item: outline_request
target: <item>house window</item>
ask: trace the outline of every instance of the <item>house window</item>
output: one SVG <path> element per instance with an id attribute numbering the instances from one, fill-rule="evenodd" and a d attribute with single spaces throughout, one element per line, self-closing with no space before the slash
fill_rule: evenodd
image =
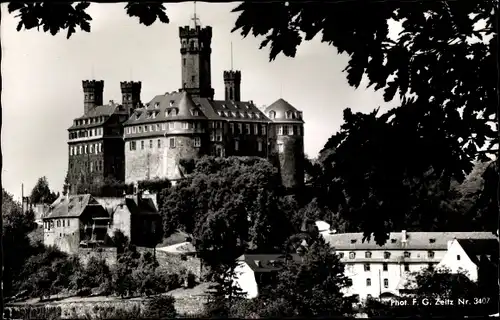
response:
<path id="1" fill-rule="evenodd" d="M 250 129 L 250 124 L 245 124 L 246 133 L 247 135 L 251 134 Z"/>
<path id="2" fill-rule="evenodd" d="M 388 271 L 388 264 L 387 263 L 383 263 L 383 271 Z"/>
<path id="3" fill-rule="evenodd" d="M 199 111 L 198 110 L 194 110 L 193 113 L 194 116 L 199 116 Z"/>
<path id="4" fill-rule="evenodd" d="M 93 162 L 90 162 L 90 172 L 93 172 Z"/>
<path id="5" fill-rule="evenodd" d="M 391 255 L 390 252 L 384 252 L 384 259 L 389 259 Z"/>
<path id="6" fill-rule="evenodd" d="M 384 288 L 388 288 L 389 286 L 389 280 L 388 279 L 384 279 Z"/>
<path id="7" fill-rule="evenodd" d="M 293 135 L 295 134 L 294 127 L 293 125 L 289 125 L 288 128 L 289 126 L 288 133 L 289 135 Z"/>
<path id="8" fill-rule="evenodd" d="M 87 153 L 88 149 L 88 147 L 86 144 L 84 147 L 84 153 L 87 154 L 88 152 Z"/>
<path id="9" fill-rule="evenodd" d="M 137 129 L 135 125 L 133 128 L 132 126 L 132 133 L 136 133 L 136 129 Z"/>
<path id="10" fill-rule="evenodd" d="M 187 122 L 183 122 L 182 125 L 182 129 L 188 129 L 189 125 Z"/>
<path id="11" fill-rule="evenodd" d="M 99 143 L 99 153 L 102 152 L 102 145 L 103 144 Z"/>
<path id="12" fill-rule="evenodd" d="M 159 138 L 157 141 L 157 147 L 160 148 L 161 148 L 161 141 Z"/>
<path id="13" fill-rule="evenodd" d="M 258 152 L 261 152 L 262 150 L 262 143 L 263 142 L 259 141 L 258 140 L 257 145 Z"/>
<path id="14" fill-rule="evenodd" d="M 434 264 L 433 263 L 429 263 L 428 265 L 428 269 L 431 271 L 435 270 L 434 269 Z"/>
<path id="15" fill-rule="evenodd" d="M 254 134 L 257 135 L 258 135 L 258 124 L 254 124 Z"/>
<path id="16" fill-rule="evenodd" d="M 138 133 L 141 133 L 142 131 L 142 127 L 140 126 L 137 127 Z"/>
<path id="17" fill-rule="evenodd" d="M 70 156 L 74 155 L 73 154 L 73 147 L 70 147 Z"/>
<path id="18" fill-rule="evenodd" d="M 368 251 L 369 252 L 365 252 L 365 258 L 371 258 L 372 257 L 372 253 Z"/>
<path id="19" fill-rule="evenodd" d="M 266 129 L 267 131 L 266 125 L 261 125 L 261 127 L 262 135 L 266 135 Z"/>
<path id="20" fill-rule="evenodd" d="M 457 260 L 461 260 L 461 259 L 460 255 L 457 255 Z"/>
<path id="21" fill-rule="evenodd" d="M 235 151 L 237 151 L 239 150 L 239 141 L 237 140 L 235 140 L 235 149 L 234 147 Z"/>
<path id="22" fill-rule="evenodd" d="M 141 149 L 143 150 L 145 148 L 145 144 L 144 141 L 141 141 Z"/>
<path id="23" fill-rule="evenodd" d="M 153 125 L 149 125 L 149 131 L 152 132 L 153 132 Z"/>
<path id="24" fill-rule="evenodd" d="M 156 131 L 160 131 L 160 125 L 158 124 L 156 124 Z"/>
<path id="25" fill-rule="evenodd" d="M 270 111 L 269 113 L 269 117 L 270 119 L 274 119 L 276 114 L 274 111 Z"/>
<path id="26" fill-rule="evenodd" d="M 277 127 L 277 134 L 279 135 L 283 135 L 283 127 L 284 126 L 280 125 L 278 126 Z"/>
<path id="27" fill-rule="evenodd" d="M 62 226 L 65 227 L 65 220 L 62 221 Z"/>
<path id="28" fill-rule="evenodd" d="M 144 132 L 148 132 L 148 127 L 146 124 L 144 127 Z"/>
<path id="29" fill-rule="evenodd" d="M 192 76 L 191 78 L 192 82 L 195 82 L 195 76 Z"/>
<path id="30" fill-rule="evenodd" d="M 216 141 L 220 141 L 218 142 L 222 141 L 222 133 L 219 129 L 216 133 Z"/>
<path id="31" fill-rule="evenodd" d="M 199 137 L 195 137 L 194 142 L 194 147 L 201 147 L 201 138 Z"/>
<path id="32" fill-rule="evenodd" d="M 366 263 L 365 265 L 364 263 L 364 271 L 370 271 L 370 264 Z"/>
<path id="33" fill-rule="evenodd" d="M 136 141 L 131 141 L 130 144 L 130 151 L 136 150 Z"/>
<path id="34" fill-rule="evenodd" d="M 186 64 L 186 58 L 183 58 L 183 66 L 187 65 Z"/>
<path id="35" fill-rule="evenodd" d="M 67 221 L 67 225 L 69 228 L 70 224 L 70 220 Z"/>
<path id="36" fill-rule="evenodd" d="M 344 253 L 343 252 L 339 252 L 338 255 L 338 256 L 340 259 L 344 258 Z"/>
<path id="37" fill-rule="evenodd" d="M 410 252 L 405 251 L 404 254 L 404 258 L 410 258 L 410 254 L 411 256 Z"/>
<path id="38" fill-rule="evenodd" d="M 171 149 L 176 147 L 175 138 L 170 138 L 169 141 L 169 146 Z"/>
<path id="39" fill-rule="evenodd" d="M 153 140 L 149 140 L 149 148 L 152 149 L 153 147 Z"/>
<path id="40" fill-rule="evenodd" d="M 238 123 L 238 130 L 237 134 L 242 134 L 242 123 Z"/>
<path id="41" fill-rule="evenodd" d="M 60 220 L 57 220 L 57 227 L 60 227 Z"/>
<path id="42" fill-rule="evenodd" d="M 432 251 L 428 251 L 428 258 L 433 259 L 434 257 L 434 252 Z"/>
<path id="43" fill-rule="evenodd" d="M 94 152 L 94 148 L 93 145 L 90 145 L 90 152 L 88 153 L 93 153 Z"/>
<path id="44" fill-rule="evenodd" d="M 169 122 L 169 129 L 174 129 L 175 127 L 175 123 L 173 122 Z"/>
<path id="45" fill-rule="evenodd" d="M 408 263 L 405 263 L 404 266 L 404 271 L 408 272 L 409 270 L 410 272 L 410 268 Z"/>
<path id="46" fill-rule="evenodd" d="M 285 125 L 283 126 L 283 130 L 282 134 L 284 135 L 288 135 L 288 130 L 289 132 L 288 128 L 289 129 L 287 125 Z"/>
<path id="47" fill-rule="evenodd" d="M 163 123 L 161 125 L 162 130 L 166 130 L 166 125 L 167 124 Z"/>
<path id="48" fill-rule="evenodd" d="M 230 124 L 230 128 L 231 134 L 235 135 L 234 134 L 235 132 L 234 123 L 230 123 L 229 126 Z"/>
<path id="49" fill-rule="evenodd" d="M 354 259 L 356 255 L 355 252 L 350 252 L 349 255 L 349 259 Z"/>
<path id="50" fill-rule="evenodd" d="M 366 280 L 366 286 L 371 286 L 371 280 L 372 279 L 368 278 Z"/>

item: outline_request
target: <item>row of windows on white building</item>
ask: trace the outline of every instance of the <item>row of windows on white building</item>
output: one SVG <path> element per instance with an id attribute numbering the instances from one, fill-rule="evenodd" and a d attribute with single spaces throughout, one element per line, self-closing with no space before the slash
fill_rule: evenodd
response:
<path id="1" fill-rule="evenodd" d="M 97 154 L 102 152 L 102 143 L 98 143 L 94 144 L 89 144 L 74 146 L 70 146 L 70 156 L 74 155 L 89 154 L 93 154 L 93 153 Z"/>
<path id="2" fill-rule="evenodd" d="M 101 160 L 99 161 L 87 161 L 83 163 L 86 170 L 90 172 L 95 172 L 93 171 L 99 172 L 103 171 L 103 161 Z M 74 163 L 72 162 L 70 162 L 70 169 L 72 170 L 74 167 Z"/>
<path id="3" fill-rule="evenodd" d="M 101 128 L 93 128 L 91 129 L 83 130 L 72 132 L 69 133 L 69 140 L 74 139 L 90 137 L 97 136 L 102 136 L 103 132 L 103 129 Z"/>
<path id="4" fill-rule="evenodd" d="M 131 141 L 127 142 L 129 146 L 129 151 L 133 151 L 138 149 L 143 150 L 147 148 L 152 149 L 156 148 L 158 149 L 162 148 L 162 139 L 157 139 L 155 144 L 154 140 L 150 139 L 149 141 L 145 140 L 135 141 Z M 168 147 L 171 149 L 176 148 L 177 145 L 175 137 L 170 137 L 172 138 L 168 138 Z M 201 137 L 195 137 L 193 143 L 193 147 L 201 147 Z M 257 141 L 257 151 L 262 152 L 263 150 L 263 141 Z M 234 144 L 234 150 L 239 152 L 239 141 L 235 139 Z M 283 146 L 281 143 L 279 146 L 281 151 Z"/>
<path id="5" fill-rule="evenodd" d="M 48 230 L 55 227 L 56 224 L 58 228 L 59 227 L 70 227 L 70 220 L 68 219 L 58 219 L 55 225 L 55 221 L 53 220 L 45 221 L 44 224 L 44 228 Z"/>
<path id="6" fill-rule="evenodd" d="M 403 253 L 403 257 L 406 258 L 410 258 L 411 256 L 411 252 L 406 251 Z M 434 251 L 428 251 L 428 253 L 427 257 L 430 259 L 434 258 Z M 355 259 L 356 255 L 356 252 L 349 252 L 349 259 Z M 384 259 L 388 259 L 391 257 L 391 253 L 386 251 L 385 253 L 384 251 Z M 372 258 L 372 252 L 368 251 L 366 251 L 365 254 L 365 258 Z M 344 257 L 344 253 L 343 252 L 339 252 L 338 254 L 340 258 L 343 258 Z"/>

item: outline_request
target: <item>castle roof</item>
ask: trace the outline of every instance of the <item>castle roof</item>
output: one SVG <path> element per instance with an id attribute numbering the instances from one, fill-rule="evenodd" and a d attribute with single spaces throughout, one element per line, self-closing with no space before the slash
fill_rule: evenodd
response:
<path id="1" fill-rule="evenodd" d="M 354 233 L 332 234 L 323 233 L 325 240 L 333 247 L 337 250 L 423 250 L 447 250 L 448 245 L 448 241 L 455 239 L 495 239 L 499 239 L 496 235 L 490 232 L 406 232 L 407 241 L 403 242 L 403 232 L 391 232 L 390 236 L 385 245 L 381 246 L 377 245 L 372 237 L 369 241 L 362 241 L 363 237 L 363 233 Z"/>
<path id="2" fill-rule="evenodd" d="M 101 206 L 90 194 L 85 194 L 83 195 L 61 196 L 50 206 L 49 210 L 43 219 L 62 218 L 71 218 L 80 217 L 86 208 L 90 205 L 95 206 L 93 205 Z"/>
<path id="3" fill-rule="evenodd" d="M 302 113 L 285 100 L 281 98 L 276 101 L 267 107 L 265 110 L 266 115 L 274 122 L 286 122 L 305 123 L 302 119 Z M 274 117 L 270 116 L 271 111 L 275 113 Z"/>
<path id="4" fill-rule="evenodd" d="M 250 101 L 211 100 L 204 98 L 200 98 L 198 101 L 208 118 L 212 120 L 250 122 L 269 122 L 270 120 Z"/>
<path id="5" fill-rule="evenodd" d="M 457 241 L 473 262 L 477 265 L 483 256 L 489 256 L 489 260 L 492 261 L 498 260 L 499 254 L 499 244 L 498 239 L 458 239 L 457 237 Z"/>
<path id="6" fill-rule="evenodd" d="M 109 105 L 96 106 L 88 110 L 88 112 L 74 120 L 79 120 L 97 118 L 102 116 L 106 117 L 101 121 L 96 121 L 100 119 L 98 119 L 94 122 L 90 122 L 85 124 L 77 124 L 74 122 L 72 126 L 67 130 L 77 129 L 81 129 L 100 126 L 105 123 L 110 116 L 116 113 L 121 114 L 126 114 L 127 112 L 123 106 L 119 104 L 112 103 L 111 101 Z"/>
<path id="7" fill-rule="evenodd" d="M 283 254 L 244 254 L 237 258 L 237 261 L 244 262 L 255 272 L 270 272 L 277 271 L 281 269 L 280 264 L 275 262 L 283 262 L 286 256 Z M 294 253 L 293 254 L 289 254 L 289 258 L 297 262 L 301 262 L 301 258 L 298 254 Z"/>

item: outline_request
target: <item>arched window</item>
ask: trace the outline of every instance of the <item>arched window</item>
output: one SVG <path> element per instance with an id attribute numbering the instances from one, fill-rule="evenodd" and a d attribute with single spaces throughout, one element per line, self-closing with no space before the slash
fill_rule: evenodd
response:
<path id="1" fill-rule="evenodd" d="M 269 114 L 269 118 L 274 119 L 276 115 L 275 111 L 270 111 Z"/>

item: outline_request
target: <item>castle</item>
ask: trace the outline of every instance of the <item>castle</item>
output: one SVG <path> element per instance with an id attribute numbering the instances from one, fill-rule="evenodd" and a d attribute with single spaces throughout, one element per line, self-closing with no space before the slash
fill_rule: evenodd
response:
<path id="1" fill-rule="evenodd" d="M 205 155 L 221 157 L 234 156 L 258 156 L 270 159 L 278 166 L 284 186 L 288 188 L 298 188 L 304 183 L 304 148 L 303 144 L 304 124 L 302 113 L 281 98 L 261 111 L 252 101 L 241 101 L 241 72 L 236 70 L 223 71 L 225 89 L 224 100 L 214 100 L 214 90 L 211 85 L 211 48 L 212 30 L 211 26 L 201 27 L 195 23 L 194 27 L 187 26 L 179 28 L 182 75 L 182 87 L 177 91 L 158 95 L 145 104 L 141 103 L 141 82 L 129 81 L 121 82 L 122 102 L 103 105 L 104 81 L 89 80 L 83 81 L 84 103 L 84 114 L 75 120 L 69 130 L 68 152 L 69 156 L 68 179 L 71 194 L 77 193 L 76 185 L 84 180 L 93 184 L 101 182 L 108 176 L 133 185 L 139 181 L 157 178 L 170 180 L 174 183 L 185 176 L 179 162 L 183 159 L 193 159 Z"/>

